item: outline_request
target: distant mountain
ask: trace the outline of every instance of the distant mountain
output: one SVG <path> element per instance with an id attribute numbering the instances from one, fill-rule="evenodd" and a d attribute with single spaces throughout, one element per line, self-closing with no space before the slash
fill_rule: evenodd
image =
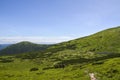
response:
<path id="1" fill-rule="evenodd" d="M 1 50 L 13 44 L 0 44 L 0 50 Z"/>
<path id="2" fill-rule="evenodd" d="M 15 54 L 23 53 L 27 52 L 36 51 L 40 51 L 44 50 L 50 46 L 51 45 L 37 44 L 32 43 L 30 42 L 25 41 L 15 44 L 9 46 L 1 50 L 0 53 L 2 55 Z"/>
<path id="3" fill-rule="evenodd" d="M 75 50 L 80 51 L 85 53 L 88 52 L 103 53 L 112 53 L 112 52 L 116 53 L 120 53 L 120 26 L 114 28 L 112 28 L 105 30 L 102 31 L 92 35 L 80 38 L 66 42 L 60 43 L 53 46 L 48 49 L 48 51 L 56 52 L 60 51 L 69 50 Z"/>

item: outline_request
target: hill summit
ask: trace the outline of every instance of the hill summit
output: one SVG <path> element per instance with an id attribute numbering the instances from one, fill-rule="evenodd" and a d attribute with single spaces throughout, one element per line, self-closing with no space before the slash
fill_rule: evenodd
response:
<path id="1" fill-rule="evenodd" d="M 44 50 L 50 46 L 51 45 L 37 44 L 26 41 L 22 41 L 24 42 L 17 43 L 7 47 L 4 49 L 0 51 L 0 54 L 6 55 L 7 54 L 16 54 L 28 52 L 36 51 L 40 51 Z"/>

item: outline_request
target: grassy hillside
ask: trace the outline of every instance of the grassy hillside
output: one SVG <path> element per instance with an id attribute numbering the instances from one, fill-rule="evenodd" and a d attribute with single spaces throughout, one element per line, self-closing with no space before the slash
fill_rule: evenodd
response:
<path id="1" fill-rule="evenodd" d="M 40 51 L 44 50 L 50 46 L 51 45 L 43 45 L 31 43 L 31 42 L 24 41 L 16 44 L 12 44 L 14 45 L 9 46 L 2 50 L 0 52 L 1 55 L 7 55 L 16 54 L 28 52 L 36 51 Z"/>
<path id="2" fill-rule="evenodd" d="M 54 46 L 50 48 L 49 47 L 49 51 L 58 52 L 58 51 L 62 51 L 67 49 L 72 50 L 78 50 L 82 52 L 86 52 L 84 53 L 89 52 L 104 53 L 112 53 L 110 52 L 120 53 L 120 27 L 116 27 L 114 28 L 108 29 L 97 33 L 92 35 L 81 38 L 74 40 L 70 40 L 72 41 L 65 42 L 58 44 L 57 44 Z"/>
<path id="3" fill-rule="evenodd" d="M 109 58 L 107 59 L 103 59 L 96 61 L 84 61 L 82 58 L 82 62 L 79 58 L 79 60 L 71 60 L 65 62 L 68 63 L 72 63 L 70 64 L 69 64 L 64 67 L 60 66 L 60 63 L 58 68 L 54 66 L 57 62 L 56 60 L 49 58 L 45 58 L 27 59 L 22 59 L 9 56 L 5 56 L 0 58 L 0 80 L 22 80 L 20 79 L 27 80 L 90 80 L 90 76 L 89 75 L 90 73 L 94 73 L 96 78 L 99 80 L 120 80 L 120 75 L 119 77 L 120 71 L 120 57 Z M 77 61 L 77 63 L 75 62 Z"/>

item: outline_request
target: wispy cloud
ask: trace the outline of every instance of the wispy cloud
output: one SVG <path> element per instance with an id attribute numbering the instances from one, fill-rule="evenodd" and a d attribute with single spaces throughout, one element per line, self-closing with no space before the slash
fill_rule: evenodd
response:
<path id="1" fill-rule="evenodd" d="M 0 44 L 6 44 L 11 43 L 15 43 L 23 41 L 30 41 L 31 42 L 44 44 L 47 43 L 57 43 L 70 40 L 75 38 L 72 37 L 62 36 L 60 37 L 0 37 Z"/>

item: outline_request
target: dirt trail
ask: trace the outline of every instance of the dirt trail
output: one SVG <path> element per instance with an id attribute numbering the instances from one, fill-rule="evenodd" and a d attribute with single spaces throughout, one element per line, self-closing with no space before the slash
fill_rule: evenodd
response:
<path id="1" fill-rule="evenodd" d="M 91 79 L 92 80 L 97 80 L 94 73 L 89 73 L 89 75 Z"/>

